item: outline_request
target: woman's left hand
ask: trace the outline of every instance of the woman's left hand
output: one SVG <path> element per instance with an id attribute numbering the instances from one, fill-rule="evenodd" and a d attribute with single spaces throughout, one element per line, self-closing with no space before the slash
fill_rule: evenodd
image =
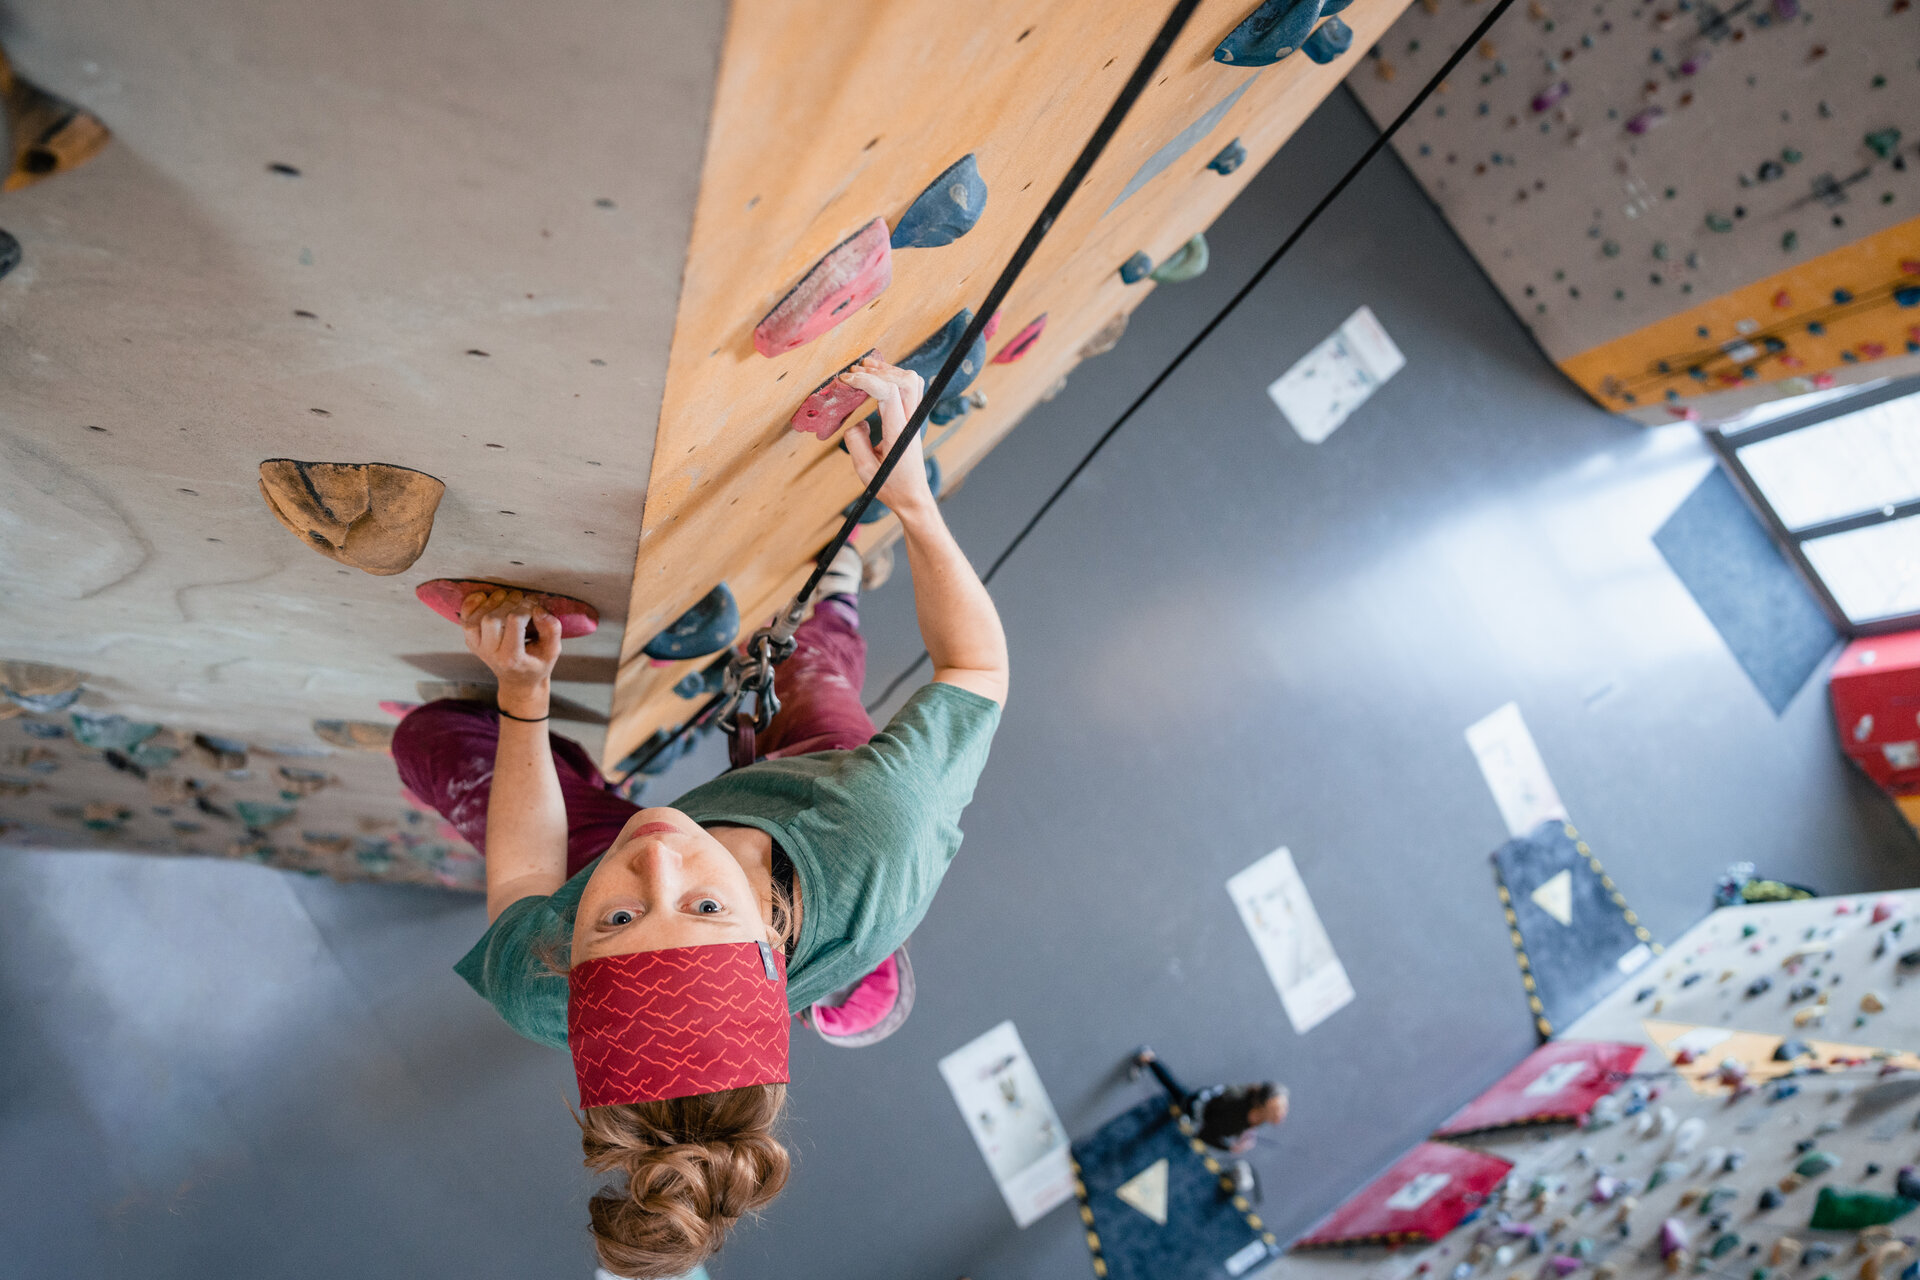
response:
<path id="1" fill-rule="evenodd" d="M 546 716 L 551 675 L 561 650 L 561 622 L 522 592 L 503 587 L 471 594 L 464 600 L 461 614 L 467 647 L 486 664 L 498 680 L 501 709 L 525 719 Z"/>

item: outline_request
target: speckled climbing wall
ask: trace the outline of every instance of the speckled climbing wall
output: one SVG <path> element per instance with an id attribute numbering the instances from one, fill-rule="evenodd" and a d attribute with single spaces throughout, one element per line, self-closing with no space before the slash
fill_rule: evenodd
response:
<path id="1" fill-rule="evenodd" d="M 720 6 L 665 0 L 465 0 L 451 6 L 281 0 L 17 0 L 7 6 L 6 50 L 20 74 L 105 120 L 114 136 L 86 162 L 0 196 L 0 223 L 24 250 L 0 291 L 0 655 L 83 672 L 75 689 L 47 679 L 0 707 L 0 841 L 235 856 L 343 876 L 475 885 L 473 852 L 404 800 L 384 742 L 398 705 L 486 675 L 452 626 L 416 601 L 413 588 L 434 576 L 496 576 L 589 598 L 613 624 L 567 648 L 559 727 L 598 748 L 610 691 L 725 15 Z M 444 483 L 423 553 L 407 538 L 378 557 L 320 555 L 262 500 L 260 463 L 269 459 L 392 464 Z M 297 497 L 297 477 L 274 475 L 279 497 Z"/>
<path id="2" fill-rule="evenodd" d="M 1648 1280 L 1673 1274 L 1758 1280 L 1896 1280 L 1914 1259 L 1913 1167 L 1920 1159 L 1920 999 L 1920 890 L 1895 894 L 1734 907 L 1716 912 L 1565 1032 L 1564 1042 L 1602 1041 L 1644 1048 L 1637 1066 L 1596 1102 L 1583 1093 L 1580 1122 L 1501 1128 L 1445 1141 L 1512 1161 L 1512 1172 L 1464 1221 L 1436 1241 L 1391 1252 L 1377 1247 L 1293 1254 L 1268 1275 L 1289 1280 Z M 1549 1047 L 1501 1084 L 1541 1104 L 1586 1088 Z M 1409 1203 L 1442 1187 L 1404 1185 L 1384 1189 Z"/>
<path id="3" fill-rule="evenodd" d="M 1394 144 L 1547 354 L 1604 406 L 1628 411 L 1771 382 L 1799 392 L 1873 361 L 1905 373 L 1920 344 L 1920 13 L 1907 0 L 1528 0 L 1515 6 Z M 1474 0 L 1421 0 L 1377 46 L 1348 84 L 1377 120 L 1390 119 L 1485 12 Z"/>
<path id="4" fill-rule="evenodd" d="M 788 422 L 822 382 L 870 348 L 898 361 L 963 308 L 976 306 L 1167 15 L 1163 0 L 1009 0 L 960 6 L 931 0 L 736 0 L 726 39 L 667 382 L 605 758 L 610 767 L 661 727 L 680 723 L 698 705 L 672 691 L 703 659 L 656 665 L 640 652 L 650 639 L 723 579 L 737 596 L 744 625 L 759 625 L 797 588 L 859 487 L 836 445 Z M 1406 0 L 1360 0 L 1340 15 L 1355 33 L 1352 50 L 1324 65 L 1298 55 L 1260 69 L 1214 62 L 1213 49 L 1255 8 L 1251 0 L 1203 3 L 1156 77 L 1007 300 L 993 353 L 1045 314 L 1048 322 L 1020 360 L 988 365 L 970 388 L 983 406 L 930 428 L 929 447 L 951 486 L 1091 349 L 1105 349 L 1119 321 L 1155 286 L 1140 272 L 1119 273 L 1130 259 L 1163 264 L 1209 224 L 1404 7 Z M 862 292 L 834 328 L 770 357 L 754 331 L 830 281 L 814 265 L 878 218 L 893 227 L 927 186 L 964 155 L 974 155 L 987 203 L 967 235 L 935 248 L 895 244 L 883 292 Z M 878 262 L 847 257 L 845 281 L 877 277 Z M 894 536 L 889 520 L 861 535 L 863 547 Z"/>

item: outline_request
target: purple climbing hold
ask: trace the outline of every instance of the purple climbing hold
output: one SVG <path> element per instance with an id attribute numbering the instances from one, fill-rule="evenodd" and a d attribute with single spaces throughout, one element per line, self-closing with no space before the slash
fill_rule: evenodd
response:
<path id="1" fill-rule="evenodd" d="M 1247 157 L 1247 150 L 1237 137 L 1232 140 L 1208 163 L 1207 167 L 1218 174 L 1227 175 L 1237 170 Z"/>
<path id="2" fill-rule="evenodd" d="M 1660 107 L 1650 106 L 1630 117 L 1625 124 L 1627 131 L 1637 136 L 1646 134 L 1649 130 L 1664 121 L 1666 113 Z"/>
<path id="3" fill-rule="evenodd" d="M 891 235 L 891 248 L 896 249 L 945 246 L 960 238 L 973 228 L 982 213 L 988 193 L 972 153 L 953 164 L 920 193 L 902 216 Z"/>
<path id="4" fill-rule="evenodd" d="M 1659 1246 L 1662 1258 L 1667 1258 L 1687 1248 L 1689 1243 L 1689 1235 L 1685 1226 L 1679 1219 L 1669 1217 L 1662 1222 L 1659 1234 Z"/>
<path id="5" fill-rule="evenodd" d="M 19 241 L 11 233 L 0 229 L 0 278 L 5 278 L 22 260 L 23 252 Z"/>
<path id="6" fill-rule="evenodd" d="M 867 393 L 841 381 L 841 375 L 874 353 L 870 350 L 815 388 L 791 417 L 790 426 L 793 430 L 811 432 L 823 441 L 831 438 L 857 408 L 868 399 Z"/>
<path id="7" fill-rule="evenodd" d="M 1784 20 L 1789 20 L 1799 16 L 1800 10 L 1799 0 L 1773 0 L 1773 9 L 1775 17 Z"/>
<path id="8" fill-rule="evenodd" d="M 1338 18 L 1328 18 L 1303 43 L 1302 50 L 1314 63 L 1322 65 L 1330 64 L 1351 48 L 1354 36 L 1352 29 Z"/>
<path id="9" fill-rule="evenodd" d="M 877 218 L 830 250 L 754 329 L 754 347 L 762 356 L 773 357 L 803 345 L 826 332 L 884 291 L 892 279 L 889 233 L 884 219 Z"/>
<path id="10" fill-rule="evenodd" d="M 1679 71 L 1684 76 L 1692 76 L 1697 74 L 1711 58 L 1710 50 L 1703 49 L 1690 55 L 1679 64 Z"/>
<path id="11" fill-rule="evenodd" d="M 1564 100 L 1571 93 L 1571 84 L 1563 80 L 1541 91 L 1531 101 L 1532 110 L 1536 113 L 1545 112 Z"/>
<path id="12" fill-rule="evenodd" d="M 1213 55 L 1215 61 L 1234 65 L 1259 67 L 1273 64 L 1290 55 L 1305 41 L 1322 15 L 1323 0 L 1265 0 L 1218 45 Z"/>
<path id="13" fill-rule="evenodd" d="M 1549 1267 L 1556 1276 L 1565 1277 L 1580 1269 L 1582 1263 L 1580 1259 L 1566 1254 L 1555 1254 L 1549 1260 Z"/>
<path id="14" fill-rule="evenodd" d="M 1144 252 L 1137 252 L 1124 262 L 1118 270 L 1123 283 L 1130 285 L 1136 284 L 1150 275 L 1153 268 L 1152 259 Z"/>

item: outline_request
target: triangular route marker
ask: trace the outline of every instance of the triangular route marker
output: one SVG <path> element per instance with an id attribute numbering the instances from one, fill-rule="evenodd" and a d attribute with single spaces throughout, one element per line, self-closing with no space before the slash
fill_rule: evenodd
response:
<path id="1" fill-rule="evenodd" d="M 1163 1157 L 1115 1189 L 1117 1197 L 1159 1225 L 1164 1226 L 1167 1220 L 1167 1208 L 1169 1163 L 1167 1158 Z"/>
<path id="2" fill-rule="evenodd" d="M 1563 869 L 1538 886 L 1529 896 L 1536 905 L 1564 926 L 1572 926 L 1572 892 L 1571 871 Z"/>

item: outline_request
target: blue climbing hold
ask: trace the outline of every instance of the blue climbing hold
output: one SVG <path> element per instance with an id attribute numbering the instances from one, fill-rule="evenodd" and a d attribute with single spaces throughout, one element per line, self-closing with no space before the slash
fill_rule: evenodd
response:
<path id="1" fill-rule="evenodd" d="M 679 736 L 678 741 L 672 741 L 675 730 L 667 727 L 658 728 L 644 743 L 615 766 L 615 772 L 654 776 L 664 773 L 676 762 L 694 749 L 697 743 L 697 735 L 691 732 Z M 623 787 L 621 792 L 630 800 L 637 798 Z M 644 763 L 637 763 L 649 752 L 654 754 Z"/>
<path id="2" fill-rule="evenodd" d="M 962 417 L 971 411 L 972 405 L 965 396 L 946 396 L 935 404 L 929 415 L 929 421 L 936 425 L 945 425 Z"/>
<path id="3" fill-rule="evenodd" d="M 1237 137 L 1231 141 L 1208 163 L 1207 167 L 1218 174 L 1225 175 L 1231 174 L 1246 160 L 1248 152 Z"/>
<path id="4" fill-rule="evenodd" d="M 1315 63 L 1324 65 L 1332 62 L 1350 49 L 1355 35 L 1349 26 L 1336 17 L 1324 22 L 1310 35 L 1302 46 L 1302 51 Z"/>
<path id="5" fill-rule="evenodd" d="M 700 671 L 691 673 L 681 678 L 674 686 L 674 693 L 681 698 L 691 700 L 719 692 L 722 687 L 729 660 L 729 656 L 724 656 Z"/>
<path id="6" fill-rule="evenodd" d="M 740 621 L 737 604 L 725 583 L 721 583 L 672 624 L 649 641 L 642 651 L 650 658 L 669 661 L 703 656 L 727 647 L 737 636 Z"/>
<path id="7" fill-rule="evenodd" d="M 940 370 L 974 318 L 974 312 L 964 308 L 898 363 L 898 367 L 918 373 L 929 385 Z M 936 409 L 957 397 L 969 387 L 986 363 L 986 336 L 982 332 L 961 362 Z M 876 409 L 865 421 L 871 441 L 876 449 L 881 447 L 883 439 L 880 415 Z M 929 414 L 937 422 L 949 420 Z"/>
<path id="8" fill-rule="evenodd" d="M 1895 289 L 1893 297 L 1897 305 L 1903 308 L 1911 308 L 1920 305 L 1920 286 L 1902 286 Z"/>
<path id="9" fill-rule="evenodd" d="M 1353 0 L 1323 0 L 1320 16 L 1324 18 L 1338 13 L 1349 7 Z"/>
<path id="10" fill-rule="evenodd" d="M 945 246 L 967 234 L 981 217 L 988 194 L 973 154 L 968 154 L 953 164 L 916 197 L 893 230 L 890 243 L 892 249 Z"/>
<path id="11" fill-rule="evenodd" d="M 48 740 L 61 738 L 65 736 L 65 730 L 60 724 L 37 721 L 23 721 L 22 727 L 28 736 L 38 739 Z"/>
<path id="12" fill-rule="evenodd" d="M 1152 259 L 1144 252 L 1137 252 L 1124 262 L 1118 270 L 1123 283 L 1131 285 L 1147 278 L 1153 270 Z"/>
<path id="13" fill-rule="evenodd" d="M 936 457 L 925 456 L 925 473 L 929 487 L 934 497 L 938 498 L 942 490 L 942 473 Z M 890 509 L 876 498 L 861 516 L 858 523 L 862 526 L 876 523 L 890 514 Z M 842 516 L 852 513 L 855 503 L 850 503 L 842 512 Z"/>
<path id="14" fill-rule="evenodd" d="M 1235 65 L 1260 67 L 1273 64 L 1293 53 L 1306 39 L 1322 15 L 1323 0 L 1265 0 L 1228 35 L 1214 51 L 1214 61 Z"/>

